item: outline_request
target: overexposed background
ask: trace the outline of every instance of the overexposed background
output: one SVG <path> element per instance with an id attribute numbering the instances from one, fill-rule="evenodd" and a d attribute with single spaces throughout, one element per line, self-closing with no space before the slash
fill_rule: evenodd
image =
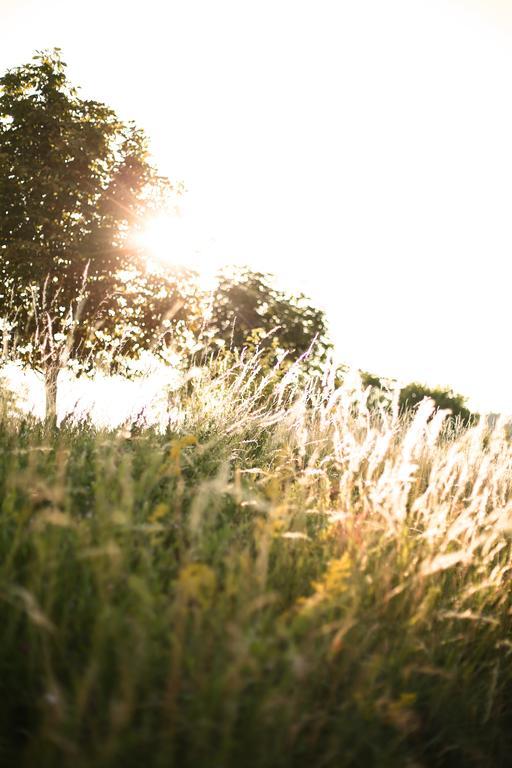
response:
<path id="1" fill-rule="evenodd" d="M 83 95 L 108 102 L 125 118 L 134 118 L 150 135 L 155 159 L 162 171 L 186 184 L 178 215 L 170 221 L 163 248 L 171 261 L 184 261 L 210 273 L 223 263 L 243 263 L 276 273 L 281 284 L 292 291 L 303 290 L 328 313 L 340 360 L 380 374 L 451 386 L 469 395 L 476 409 L 512 411 L 511 365 L 509 348 L 512 235 L 512 15 L 510 2 L 489 0 L 148 0 L 142 3 L 131 0 L 0 0 L 0 70 L 26 62 L 35 50 L 60 45 L 72 80 L 81 85 Z"/>

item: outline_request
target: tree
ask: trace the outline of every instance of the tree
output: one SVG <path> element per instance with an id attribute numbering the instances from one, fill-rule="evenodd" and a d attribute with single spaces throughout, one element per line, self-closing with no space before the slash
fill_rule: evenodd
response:
<path id="1" fill-rule="evenodd" d="M 433 388 L 417 382 L 412 382 L 402 387 L 399 392 L 398 401 L 399 411 L 403 414 L 414 409 L 421 402 L 427 397 L 434 402 L 436 409 L 449 410 L 452 418 L 456 419 L 466 426 L 478 421 L 478 415 L 470 411 L 466 404 L 466 399 L 463 395 L 456 393 L 450 388 L 437 387 Z M 369 405 L 383 404 L 389 396 L 387 393 L 396 388 L 396 379 L 384 379 L 365 371 L 360 372 L 363 387 L 370 388 Z"/>
<path id="2" fill-rule="evenodd" d="M 467 408 L 466 399 L 463 395 L 456 393 L 451 388 L 444 388 L 440 387 L 432 388 L 417 382 L 413 382 L 400 389 L 399 404 L 401 411 L 409 410 L 415 407 L 425 398 L 430 398 L 434 402 L 436 409 L 449 410 L 452 417 L 458 420 L 464 425 L 469 425 L 478 419 L 478 415 L 473 413 Z"/>
<path id="3" fill-rule="evenodd" d="M 98 350 L 114 350 L 136 355 L 156 342 L 166 318 L 185 316 L 188 294 L 182 296 L 183 275 L 169 273 L 156 276 L 146 271 L 129 232 L 142 225 L 144 215 L 161 205 L 172 188 L 168 179 L 160 177 L 149 161 L 146 136 L 132 124 L 122 123 L 112 109 L 99 102 L 83 99 L 68 81 L 59 50 L 37 53 L 32 62 L 7 72 L 0 80 L 0 314 L 4 359 L 11 354 L 44 373 L 48 419 L 55 422 L 58 373 L 71 358 L 85 368 L 93 366 Z"/>
<path id="4" fill-rule="evenodd" d="M 325 314 L 321 310 L 313 307 L 304 295 L 293 296 L 281 291 L 275 286 L 271 275 L 252 271 L 246 268 L 225 270 L 220 273 L 218 283 L 210 296 L 211 304 L 209 330 L 213 340 L 230 348 L 258 347 L 265 355 L 270 366 L 283 352 L 291 362 L 303 357 L 305 366 L 310 370 L 319 369 L 325 361 L 331 346 L 328 338 Z"/>

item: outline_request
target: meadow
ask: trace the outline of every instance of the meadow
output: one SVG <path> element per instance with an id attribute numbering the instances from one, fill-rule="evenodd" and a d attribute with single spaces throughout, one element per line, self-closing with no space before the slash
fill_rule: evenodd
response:
<path id="1" fill-rule="evenodd" d="M 229 368 L 213 363 L 169 392 L 165 424 L 161 430 L 139 418 L 116 429 L 99 428 L 89 421 L 65 420 L 56 430 L 14 409 L 4 394 L 0 417 L 0 766 L 99 768 L 242 768 L 348 767 L 509 766 L 512 743 L 511 589 L 512 449 L 505 423 L 463 429 L 426 401 L 406 417 L 398 412 L 397 399 L 369 408 L 368 393 L 352 380 L 337 388 L 328 374 L 320 381 L 260 372 L 257 359 L 242 358 Z"/>

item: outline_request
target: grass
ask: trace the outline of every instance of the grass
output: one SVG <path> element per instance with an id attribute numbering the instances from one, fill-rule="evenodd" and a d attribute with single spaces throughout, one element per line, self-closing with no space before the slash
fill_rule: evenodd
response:
<path id="1" fill-rule="evenodd" d="M 490 432 L 483 423 L 466 431 L 454 430 L 424 402 L 411 419 L 399 418 L 396 408 L 369 412 L 365 394 L 356 388 L 263 378 L 255 361 L 241 362 L 230 370 L 203 373 L 170 395 L 167 425 L 163 432 L 139 422 L 111 432 L 68 421 L 50 435 L 38 421 L 10 413 L 6 404 L 0 420 L 0 766 L 126 768 L 336 767 L 509 766 L 512 743 L 511 611 L 512 447 L 503 424 Z"/>

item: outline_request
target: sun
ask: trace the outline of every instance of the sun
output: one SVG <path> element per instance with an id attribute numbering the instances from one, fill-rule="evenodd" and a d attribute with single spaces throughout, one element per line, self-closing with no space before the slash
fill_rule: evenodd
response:
<path id="1" fill-rule="evenodd" d="M 207 287 L 211 284 L 215 274 L 222 265 L 222 261 L 218 257 L 213 239 L 206 237 L 199 226 L 178 215 L 166 214 L 160 214 L 148 218 L 134 237 L 137 246 L 141 249 L 145 256 L 149 267 L 154 266 L 184 267 L 196 272 L 200 283 Z"/>
<path id="2" fill-rule="evenodd" d="M 147 219 L 135 238 L 138 246 L 143 250 L 149 259 L 162 263 L 183 266 L 191 266 L 195 259 L 195 252 L 182 221 L 179 217 L 162 214 Z"/>

